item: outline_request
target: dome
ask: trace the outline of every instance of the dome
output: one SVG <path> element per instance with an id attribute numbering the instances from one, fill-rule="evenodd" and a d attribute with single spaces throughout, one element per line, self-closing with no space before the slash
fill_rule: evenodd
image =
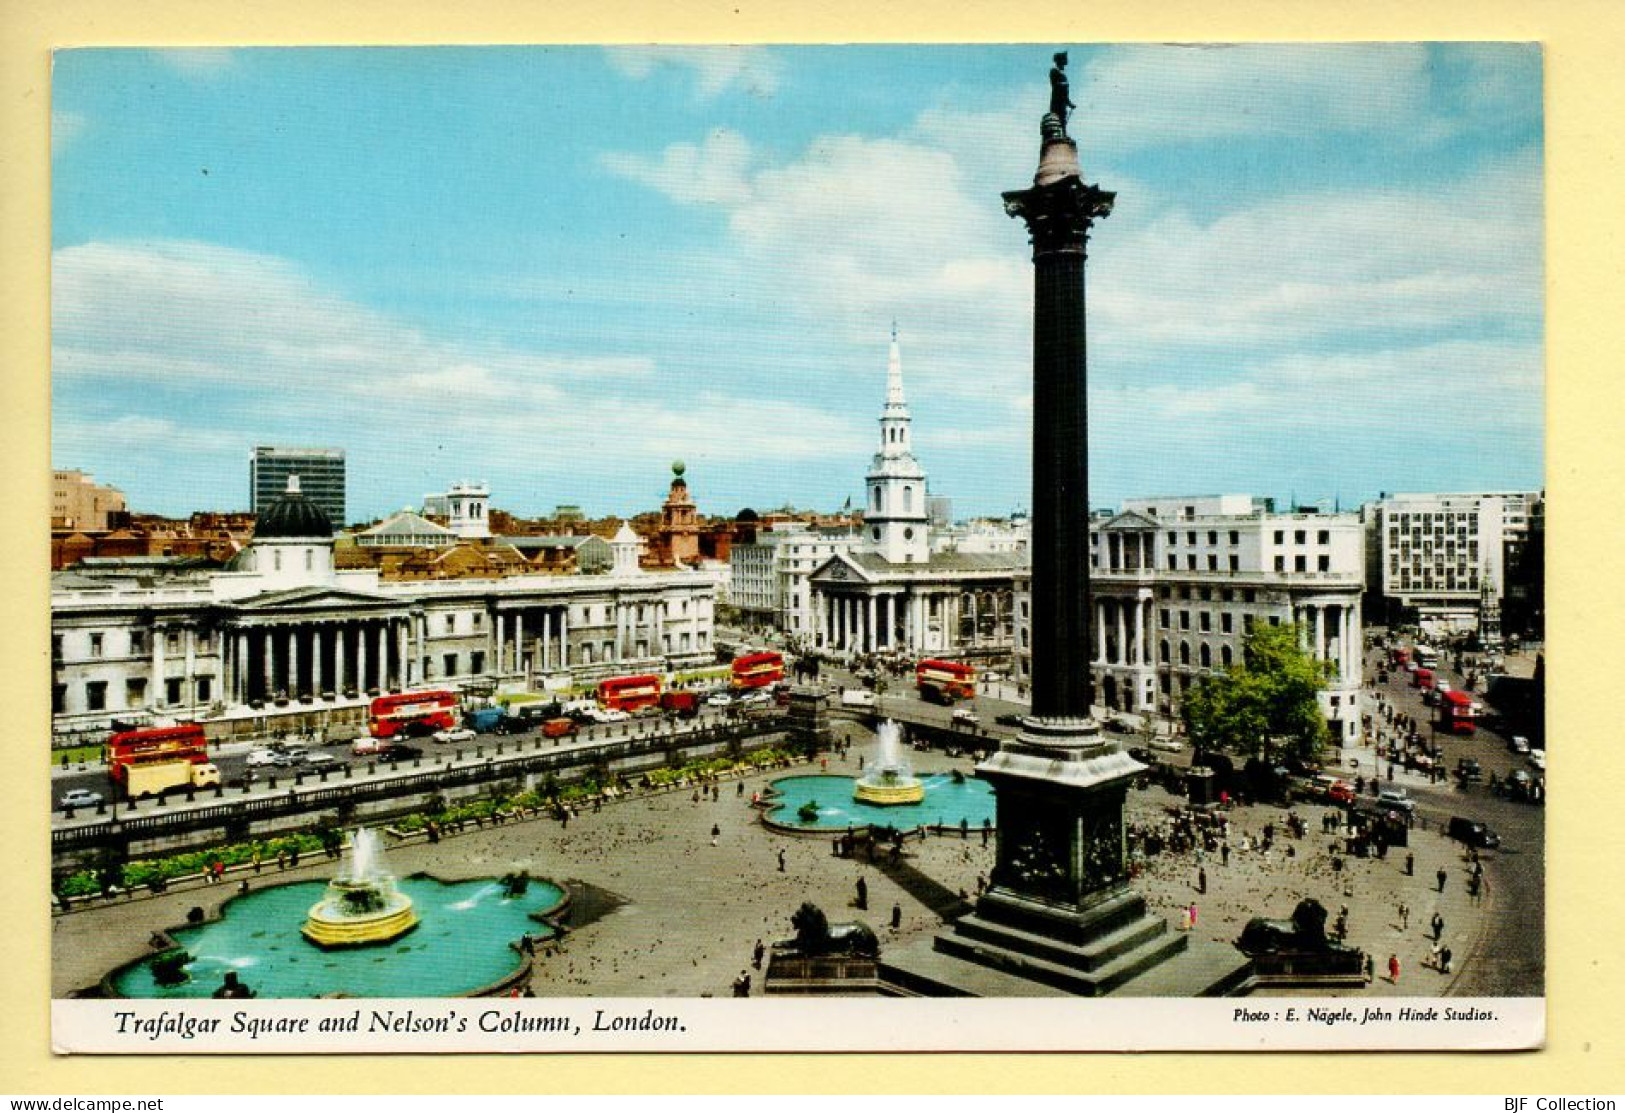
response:
<path id="1" fill-rule="evenodd" d="M 332 539 L 333 529 L 329 518 L 317 505 L 303 496 L 299 489 L 298 475 L 292 475 L 286 492 L 272 501 L 257 517 L 254 533 L 255 540 L 312 538 L 327 541 Z"/>

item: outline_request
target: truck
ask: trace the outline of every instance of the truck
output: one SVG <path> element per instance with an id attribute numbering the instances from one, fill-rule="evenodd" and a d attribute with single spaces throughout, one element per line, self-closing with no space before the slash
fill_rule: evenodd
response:
<path id="1" fill-rule="evenodd" d="M 506 730 L 507 717 L 503 708 L 499 707 L 476 708 L 465 715 L 465 725 L 479 733 L 500 733 Z"/>
<path id="2" fill-rule="evenodd" d="M 675 712 L 679 718 L 693 718 L 698 716 L 700 707 L 698 695 L 691 691 L 669 690 L 661 693 L 659 707 L 664 711 Z"/>
<path id="3" fill-rule="evenodd" d="M 216 786 L 220 784 L 219 769 L 208 760 L 206 734 L 200 724 L 187 723 L 174 726 L 113 732 L 108 741 L 109 771 L 112 780 L 132 799 L 161 793 L 171 788 Z"/>
<path id="4" fill-rule="evenodd" d="M 841 694 L 841 702 L 843 706 L 854 707 L 873 708 L 877 706 L 877 697 L 874 692 L 864 689 L 844 689 Z"/>

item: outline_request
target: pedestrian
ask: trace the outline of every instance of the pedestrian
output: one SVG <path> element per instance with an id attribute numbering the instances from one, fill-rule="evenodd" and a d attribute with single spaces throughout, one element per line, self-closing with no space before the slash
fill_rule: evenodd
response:
<path id="1" fill-rule="evenodd" d="M 1406 903 L 1400 902 L 1398 906 L 1398 913 L 1400 925 L 1400 929 L 1402 932 L 1408 929 L 1409 908 Z"/>
<path id="2" fill-rule="evenodd" d="M 1189 921 L 1191 929 L 1195 930 L 1198 920 L 1198 907 L 1196 903 L 1192 902 L 1189 906 Z"/>
<path id="3" fill-rule="evenodd" d="M 759 937 L 753 948 L 752 957 L 752 964 L 755 969 L 760 970 L 765 953 L 765 944 Z"/>
<path id="4" fill-rule="evenodd" d="M 1440 972 L 1444 974 L 1450 974 L 1453 955 L 1451 950 L 1448 946 L 1443 948 L 1440 954 Z"/>
<path id="5" fill-rule="evenodd" d="M 1199 867 L 1197 878 L 1197 887 L 1199 893 L 1204 894 L 1207 892 L 1207 876 L 1203 867 Z"/>
<path id="6" fill-rule="evenodd" d="M 719 845 L 720 829 L 719 825 L 714 824 L 711 833 L 711 846 L 715 847 Z"/>
<path id="7" fill-rule="evenodd" d="M 1448 875 L 1445 868 L 1441 867 L 1436 873 L 1437 887 L 1437 892 L 1443 893 Z"/>
<path id="8" fill-rule="evenodd" d="M 1189 908 L 1181 906 L 1180 911 L 1179 931 L 1189 931 L 1191 927 Z"/>
<path id="9" fill-rule="evenodd" d="M 782 847 L 778 851 L 777 861 L 778 865 L 778 872 L 782 873 L 786 872 L 786 860 L 787 862 L 786 852 Z"/>
<path id="10" fill-rule="evenodd" d="M 1230 848 L 1227 840 L 1220 845 L 1221 860 L 1221 864 L 1227 867 L 1230 855 Z"/>
<path id="11" fill-rule="evenodd" d="M 1397 954 L 1391 953 L 1388 962 L 1389 978 L 1390 982 L 1397 985 L 1400 977 L 1400 963 Z"/>
<path id="12" fill-rule="evenodd" d="M 1433 938 L 1437 941 L 1441 938 L 1443 929 L 1445 925 L 1442 915 L 1436 911 L 1433 916 L 1430 925 L 1432 929 Z"/>
<path id="13" fill-rule="evenodd" d="M 1405 872 L 1406 876 L 1414 876 L 1414 866 L 1415 862 L 1413 853 L 1408 852 L 1406 856 L 1405 865 Z"/>
<path id="14" fill-rule="evenodd" d="M 741 797 L 743 796 L 745 788 L 744 782 L 742 780 L 736 783 L 736 796 Z"/>
<path id="15" fill-rule="evenodd" d="M 1364 955 L 1363 968 L 1365 982 L 1369 984 L 1374 980 L 1374 962 L 1369 952 Z"/>
<path id="16" fill-rule="evenodd" d="M 894 932 L 899 930 L 902 922 L 902 912 L 900 904 L 894 904 L 891 916 L 891 927 Z"/>
<path id="17" fill-rule="evenodd" d="M 856 907 L 861 910 L 867 910 L 868 904 L 868 887 L 865 879 L 861 875 L 856 882 Z"/>

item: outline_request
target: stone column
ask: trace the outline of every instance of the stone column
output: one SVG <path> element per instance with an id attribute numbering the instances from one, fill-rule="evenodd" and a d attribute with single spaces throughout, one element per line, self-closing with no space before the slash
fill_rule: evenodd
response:
<path id="1" fill-rule="evenodd" d="M 571 664 L 569 648 L 569 606 L 567 602 L 560 610 L 560 659 L 561 667 L 567 670 Z"/>
<path id="2" fill-rule="evenodd" d="M 409 635 L 407 620 L 398 618 L 390 621 L 394 630 L 400 687 L 406 688 L 411 686 L 411 681 L 409 663 Z"/>
<path id="3" fill-rule="evenodd" d="M 866 629 L 865 648 L 867 652 L 873 652 L 879 648 L 879 640 L 877 630 L 877 597 L 871 593 L 867 599 Z"/>
<path id="4" fill-rule="evenodd" d="M 356 642 L 357 646 L 356 663 L 356 687 L 359 692 L 365 695 L 370 686 L 368 682 L 368 665 L 369 659 L 368 636 L 368 623 L 361 622 L 356 625 Z"/>
<path id="5" fill-rule="evenodd" d="M 153 691 L 152 702 L 154 706 L 162 707 L 166 705 L 165 672 L 165 648 L 166 630 L 155 623 L 152 628 L 152 663 Z"/>
<path id="6" fill-rule="evenodd" d="M 1137 598 L 1135 610 L 1135 629 L 1133 655 L 1133 664 L 1137 667 L 1142 667 L 1146 664 L 1145 657 L 1145 634 L 1146 612 L 1148 601 Z"/>
<path id="7" fill-rule="evenodd" d="M 1103 598 L 1093 602 L 1096 639 L 1097 644 L 1096 649 L 1095 660 L 1102 665 L 1107 663 L 1106 627 L 1105 614 L 1105 602 Z"/>
<path id="8" fill-rule="evenodd" d="M 301 692 L 299 681 L 299 648 L 298 644 L 299 626 L 289 626 L 286 633 L 287 641 L 286 663 L 287 673 L 287 690 L 290 698 L 297 699 Z"/>
<path id="9" fill-rule="evenodd" d="M 349 624 L 341 621 L 335 625 L 333 634 L 334 648 L 334 692 L 341 696 L 347 685 L 347 641 Z"/>
<path id="10" fill-rule="evenodd" d="M 183 628 L 184 654 L 183 685 L 187 704 L 191 706 L 197 702 L 195 673 L 196 669 L 196 651 L 195 646 L 196 630 L 191 624 Z"/>
<path id="11" fill-rule="evenodd" d="M 426 639 L 427 617 L 426 613 L 412 616 L 412 621 L 415 628 L 416 648 L 413 666 L 413 670 L 417 683 L 422 684 L 426 682 Z"/>
<path id="12" fill-rule="evenodd" d="M 235 702 L 242 704 L 248 701 L 250 659 L 248 649 L 248 633 L 240 630 L 234 634 L 234 646 L 232 660 Z"/>
<path id="13" fill-rule="evenodd" d="M 1326 660 L 1325 615 L 1325 605 L 1317 604 L 1313 610 L 1314 619 L 1315 657 L 1321 660 Z"/>
<path id="14" fill-rule="evenodd" d="M 1117 636 L 1117 664 L 1129 664 L 1128 655 L 1126 600 L 1115 600 Z"/>

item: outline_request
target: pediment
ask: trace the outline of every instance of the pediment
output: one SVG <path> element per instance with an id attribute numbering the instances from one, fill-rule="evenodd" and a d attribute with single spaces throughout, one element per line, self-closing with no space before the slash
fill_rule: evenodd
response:
<path id="1" fill-rule="evenodd" d="M 874 577 L 859 564 L 849 559 L 844 554 L 834 554 L 812 572 L 810 578 L 812 582 L 823 584 L 833 584 L 857 582 L 869 583 L 874 581 Z"/>
<path id="2" fill-rule="evenodd" d="M 406 607 L 405 601 L 395 597 L 347 589 L 316 586 L 269 591 L 237 601 L 233 604 L 239 612 L 264 613 L 312 612 L 339 609 Z"/>

